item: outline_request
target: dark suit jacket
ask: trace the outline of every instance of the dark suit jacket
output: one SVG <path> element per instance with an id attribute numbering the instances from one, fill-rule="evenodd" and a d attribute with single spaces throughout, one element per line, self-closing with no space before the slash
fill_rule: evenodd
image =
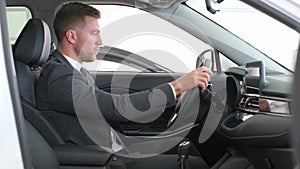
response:
<path id="1" fill-rule="evenodd" d="M 51 54 L 49 59 L 43 67 L 41 74 L 37 83 L 36 92 L 37 108 L 42 111 L 48 112 L 47 116 L 48 116 L 65 140 L 71 142 L 78 144 L 91 144 L 96 141 L 94 137 L 100 137 L 103 129 L 108 128 L 105 119 L 118 121 L 139 120 L 145 117 L 158 116 L 156 115 L 162 113 L 164 109 L 170 106 L 174 106 L 176 102 L 171 88 L 168 84 L 164 84 L 150 90 L 145 91 L 132 94 L 118 95 L 108 93 L 98 89 L 95 85 L 93 79 L 84 77 L 81 73 L 72 67 L 72 66 L 60 52 L 57 50 Z M 89 137 L 93 137 L 93 141 L 88 138 L 85 133 L 88 133 Z"/>

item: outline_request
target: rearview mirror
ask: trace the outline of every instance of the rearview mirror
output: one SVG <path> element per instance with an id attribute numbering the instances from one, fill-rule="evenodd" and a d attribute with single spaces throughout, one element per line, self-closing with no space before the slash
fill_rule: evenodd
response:
<path id="1" fill-rule="evenodd" d="M 214 14 L 219 11 L 219 9 L 217 5 L 223 1 L 224 0 L 205 0 L 207 10 L 211 13 Z"/>

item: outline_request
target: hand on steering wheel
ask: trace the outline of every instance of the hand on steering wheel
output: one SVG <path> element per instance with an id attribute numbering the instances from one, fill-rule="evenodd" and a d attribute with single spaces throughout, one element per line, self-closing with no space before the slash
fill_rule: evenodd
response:
<path id="1" fill-rule="evenodd" d="M 211 94 L 210 90 L 211 86 L 210 79 L 209 75 L 213 73 L 208 69 L 205 66 L 209 67 L 211 63 L 209 60 L 205 59 L 200 63 L 200 65 L 198 59 L 197 61 L 197 65 L 199 64 L 200 67 L 182 77 L 175 81 L 175 88 L 176 96 L 180 96 L 182 91 L 185 92 L 183 91 L 189 90 L 183 94 L 178 101 L 176 105 L 175 110 L 173 114 L 167 124 L 168 129 L 174 122 L 177 119 L 179 111 L 183 105 L 184 104 L 186 104 L 188 100 L 195 99 L 192 97 L 198 97 L 201 95 L 205 96 L 202 98 L 207 98 L 207 96 Z M 196 93 L 195 92 L 199 93 L 198 95 L 193 94 L 191 93 Z M 198 88 L 194 87 L 198 85 Z M 198 92 L 199 89 L 201 93 Z"/>

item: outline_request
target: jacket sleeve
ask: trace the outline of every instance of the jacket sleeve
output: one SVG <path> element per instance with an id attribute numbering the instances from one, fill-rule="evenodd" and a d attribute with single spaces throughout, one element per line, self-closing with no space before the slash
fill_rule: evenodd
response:
<path id="1" fill-rule="evenodd" d="M 121 95 L 113 94 L 100 90 L 95 85 L 89 85 L 80 73 L 75 70 L 73 72 L 67 71 L 62 67 L 59 68 L 55 67 L 55 77 L 49 77 L 48 86 L 48 93 L 51 104 L 55 109 L 57 111 L 68 113 L 75 113 L 78 117 L 103 118 L 102 115 L 106 119 L 120 121 L 124 121 L 149 122 L 160 116 L 164 111 L 167 108 L 175 105 L 176 103 L 171 87 L 167 84 L 163 84 L 152 89 L 131 94 L 123 94 Z"/>

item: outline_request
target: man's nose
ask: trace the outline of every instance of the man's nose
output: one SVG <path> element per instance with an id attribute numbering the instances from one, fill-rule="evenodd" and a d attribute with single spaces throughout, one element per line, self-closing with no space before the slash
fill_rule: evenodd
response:
<path id="1" fill-rule="evenodd" d="M 96 41 L 97 45 L 102 45 L 102 39 L 100 33 L 98 36 L 97 43 Z"/>

